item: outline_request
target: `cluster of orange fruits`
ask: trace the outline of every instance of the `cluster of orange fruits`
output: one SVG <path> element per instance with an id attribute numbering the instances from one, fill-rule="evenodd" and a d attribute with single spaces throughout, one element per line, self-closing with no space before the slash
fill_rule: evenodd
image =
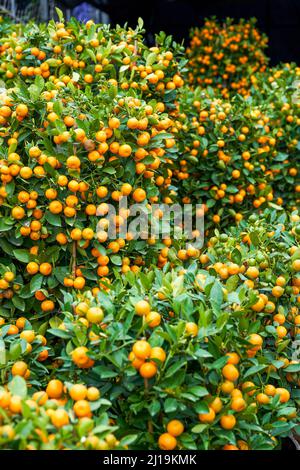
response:
<path id="1" fill-rule="evenodd" d="M 159 448 L 163 450 L 173 450 L 176 448 L 177 444 L 177 440 L 176 438 L 180 436 L 184 431 L 184 427 L 183 423 L 179 420 L 174 419 L 174 420 L 169 421 L 167 425 L 167 432 L 160 435 L 158 441 Z"/>
<path id="2" fill-rule="evenodd" d="M 220 449 L 229 450 L 272 449 L 281 445 L 277 429 L 284 438 L 299 425 L 297 392 L 300 382 L 300 366 L 292 348 L 300 333 L 300 239 L 298 147 L 300 114 L 293 83 L 299 76 L 299 67 L 287 64 L 266 71 L 266 37 L 258 32 L 252 20 L 239 22 L 207 20 L 203 28 L 194 30 L 188 54 L 187 86 L 184 50 L 161 33 L 151 49 L 144 44 L 141 21 L 136 29 L 64 21 L 59 11 L 59 21 L 44 26 L 0 27 L 0 76 L 6 84 L 0 95 L 0 252 L 0 357 L 2 386 L 0 390 L 0 447 L 27 449 L 97 449 L 129 448 L 149 449 L 150 444 L 163 450 L 184 449 Z M 196 203 L 195 216 L 207 218 L 204 247 L 168 234 L 159 239 L 147 234 L 147 223 L 142 223 L 140 240 L 135 239 L 131 205 L 138 204 L 160 224 L 164 219 L 163 205 L 179 201 L 184 204 Z M 31 430 L 24 439 L 19 430 L 29 421 Z M 192 230 L 194 240 L 201 236 L 199 228 Z"/>
<path id="3" fill-rule="evenodd" d="M 220 98 L 199 88 L 194 91 L 186 90 L 180 103 L 179 126 L 179 146 L 182 156 L 174 172 L 176 177 L 180 181 L 179 190 L 184 203 L 195 202 L 204 204 L 205 215 L 212 225 L 219 224 L 224 226 L 233 220 L 240 222 L 244 216 L 254 210 L 259 210 L 273 203 L 288 206 L 293 210 L 298 207 L 299 193 L 297 158 L 298 133 L 300 118 L 300 105 L 293 101 L 293 88 L 286 89 L 299 74 L 299 69 L 293 68 L 283 76 L 280 72 L 273 74 L 283 79 L 269 94 L 272 99 L 272 104 L 263 102 L 259 90 L 254 91 L 252 102 L 246 100 L 228 101 Z M 256 88 L 262 86 L 262 77 Z"/>
<path id="4" fill-rule="evenodd" d="M 88 387 L 80 383 L 66 384 L 59 380 L 55 379 L 50 380 L 44 390 L 34 392 L 32 396 L 28 396 L 26 387 L 20 388 L 24 384 L 21 378 L 18 382 L 19 389 L 17 389 L 17 383 L 15 379 L 8 383 L 8 388 L 0 389 L 0 405 L 3 413 L 0 429 L 0 439 L 1 445 L 9 446 L 18 436 L 18 430 L 15 422 L 18 418 L 19 423 L 27 421 L 30 425 L 30 432 L 20 448 L 24 450 L 85 449 L 105 450 L 119 448 L 124 448 L 113 434 L 113 423 L 106 417 L 100 432 L 96 431 L 97 421 L 93 416 L 91 406 L 99 402 L 100 396 L 99 390 L 93 386 Z M 68 438 L 67 444 L 62 430 L 67 427 L 71 432 L 73 439 Z M 9 424 L 3 424 L 3 419 L 7 422 L 9 417 L 14 418 Z"/>
<path id="5" fill-rule="evenodd" d="M 157 372 L 157 364 L 162 364 L 166 359 L 166 354 L 164 350 L 160 347 L 153 347 L 144 339 L 135 342 L 130 353 L 128 357 L 133 367 L 138 370 L 140 375 L 145 379 L 149 379 L 155 376 Z"/>
<path id="6" fill-rule="evenodd" d="M 211 87 L 219 89 L 224 97 L 227 98 L 234 93 L 238 93 L 242 95 L 248 95 L 251 83 L 250 78 L 252 74 L 258 71 L 265 71 L 268 61 L 264 51 L 267 46 L 268 39 L 266 35 L 259 32 L 255 25 L 255 19 L 247 20 L 242 19 L 237 22 L 227 18 L 224 22 L 218 21 L 214 18 L 205 20 L 203 27 L 197 28 L 191 30 L 191 40 L 190 45 L 187 50 L 187 54 L 189 61 L 189 83 L 192 85 L 201 85 L 202 88 Z"/>
<path id="7" fill-rule="evenodd" d="M 175 195 L 170 188 L 172 180 L 172 160 L 177 153 L 175 124 L 173 115 L 176 111 L 176 97 L 183 84 L 180 61 L 181 48 L 171 49 L 163 42 L 150 49 L 143 42 L 141 25 L 136 29 L 111 29 L 89 22 L 84 25 L 58 22 L 53 33 L 53 25 L 49 24 L 45 40 L 36 47 L 33 37 L 28 36 L 26 28 L 1 43 L 2 66 L 7 84 L 16 83 L 13 93 L 5 92 L 1 97 L 0 115 L 1 137 L 5 150 L 0 161 L 0 201 L 4 226 L 9 227 L 1 246 L 6 253 L 11 252 L 15 263 L 26 263 L 25 275 L 18 279 L 18 291 L 12 290 L 4 295 L 23 298 L 32 283 L 36 286 L 34 310 L 48 312 L 56 308 L 57 287 L 61 285 L 70 289 L 82 290 L 88 285 L 96 293 L 109 284 L 113 268 L 122 265 L 122 272 L 137 272 L 145 262 L 145 257 L 140 255 L 141 250 L 151 260 L 161 256 L 159 263 L 166 263 L 155 239 L 136 244 L 130 225 L 131 215 L 129 207 L 122 206 L 123 201 L 128 200 L 127 205 L 140 204 L 149 212 L 153 203 L 171 204 Z M 20 240 L 10 250 L 7 244 L 16 239 Z M 115 232 L 114 237 L 109 234 L 113 225 Z M 110 215 L 112 206 L 116 215 Z"/>

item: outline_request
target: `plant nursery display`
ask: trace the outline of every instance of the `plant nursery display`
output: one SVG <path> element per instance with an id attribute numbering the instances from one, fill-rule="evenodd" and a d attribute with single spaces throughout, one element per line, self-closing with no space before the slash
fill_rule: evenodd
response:
<path id="1" fill-rule="evenodd" d="M 187 49 L 162 32 L 155 37 L 155 46 L 147 46 L 142 19 L 135 28 L 66 20 L 58 9 L 58 22 L 18 25 L 3 17 L 0 26 L 0 450 L 281 450 L 284 438 L 299 435 L 300 375 L 300 143 L 299 67 L 294 63 L 269 66 L 266 53 L 267 37 L 257 29 L 254 20 L 219 22 L 213 17 L 191 32 L 191 42 Z M 194 221 L 201 219 L 204 224 L 203 232 Z M 190 228 L 187 214 L 193 215 Z"/>

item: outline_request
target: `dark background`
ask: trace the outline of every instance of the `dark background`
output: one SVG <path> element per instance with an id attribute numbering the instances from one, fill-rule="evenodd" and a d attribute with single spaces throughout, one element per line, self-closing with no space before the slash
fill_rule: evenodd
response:
<path id="1" fill-rule="evenodd" d="M 283 61 L 287 62 L 294 61 L 300 64 L 300 0 L 174 0 L 91 0 L 87 2 L 98 7 L 109 15 L 109 21 L 113 24 L 117 23 L 123 25 L 127 21 L 130 26 L 135 26 L 139 17 L 143 18 L 148 35 L 148 43 L 153 42 L 153 33 L 163 30 L 180 42 L 184 39 L 185 46 L 189 41 L 189 29 L 193 26 L 202 25 L 205 17 L 214 15 L 220 18 L 230 17 L 237 18 L 244 18 L 257 17 L 258 25 L 269 37 L 269 45 L 268 54 L 271 58 L 273 64 Z M 72 9 L 83 0 L 58 0 L 55 4 L 72 15 Z M 18 1 L 24 4 L 23 0 Z"/>

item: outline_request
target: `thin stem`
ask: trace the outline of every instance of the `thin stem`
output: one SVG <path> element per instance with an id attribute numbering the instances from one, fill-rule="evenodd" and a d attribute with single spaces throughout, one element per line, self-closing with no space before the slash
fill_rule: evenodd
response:
<path id="1" fill-rule="evenodd" d="M 148 395 L 149 387 L 149 383 L 147 378 L 144 378 L 144 383 L 145 393 L 146 397 Z M 153 424 L 150 418 L 148 421 L 148 432 L 151 434 L 153 434 Z"/>

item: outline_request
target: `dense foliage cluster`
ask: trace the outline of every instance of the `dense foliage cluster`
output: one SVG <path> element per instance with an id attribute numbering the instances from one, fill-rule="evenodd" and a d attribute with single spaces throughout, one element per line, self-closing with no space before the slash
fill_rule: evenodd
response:
<path id="1" fill-rule="evenodd" d="M 162 32 L 151 49 L 144 44 L 142 22 L 134 29 L 64 20 L 59 11 L 59 21 L 43 25 L 20 26 L 0 20 L 0 449 L 158 449 L 245 450 L 280 449 L 282 438 L 300 432 L 299 417 L 300 356 L 298 350 L 300 330 L 299 100 L 296 88 L 300 70 L 294 63 L 267 68 L 266 37 L 257 31 L 253 21 L 219 23 L 208 19 L 203 28 L 194 30 L 191 45 L 186 52 Z M 150 234 L 138 240 L 130 226 L 136 215 L 131 206 L 138 203 L 159 225 L 172 204 L 192 204 L 198 216 L 205 216 L 205 237 L 203 247 L 171 234 L 158 238 Z M 109 231 L 113 223 L 117 232 L 112 238 Z M 111 206 L 116 210 L 112 219 L 108 216 Z"/>

